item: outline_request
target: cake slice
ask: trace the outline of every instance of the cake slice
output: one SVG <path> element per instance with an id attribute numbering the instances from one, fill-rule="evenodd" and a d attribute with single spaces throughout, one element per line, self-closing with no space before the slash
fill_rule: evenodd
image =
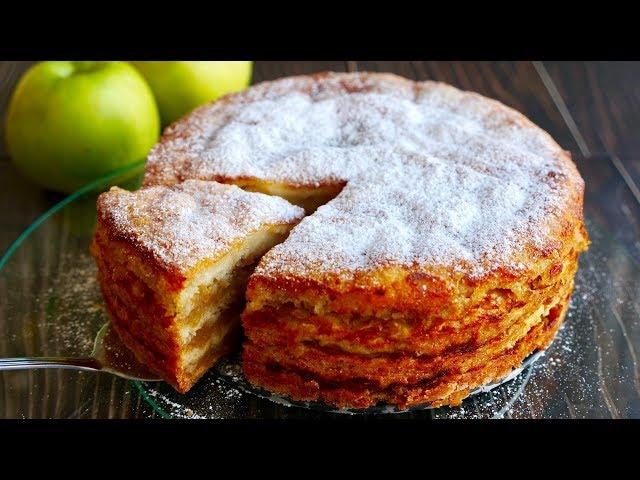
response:
<path id="1" fill-rule="evenodd" d="M 239 315 L 242 310 L 247 279 L 260 257 L 274 245 L 283 241 L 292 227 L 305 215 L 303 209 L 277 197 L 244 191 L 238 187 L 210 181 L 190 180 L 172 186 L 154 186 L 131 192 L 115 187 L 99 196 L 97 204 L 97 226 L 91 250 L 98 266 L 98 279 L 115 329 L 136 356 L 180 392 L 187 392 L 218 358 L 235 348 L 240 337 Z"/>

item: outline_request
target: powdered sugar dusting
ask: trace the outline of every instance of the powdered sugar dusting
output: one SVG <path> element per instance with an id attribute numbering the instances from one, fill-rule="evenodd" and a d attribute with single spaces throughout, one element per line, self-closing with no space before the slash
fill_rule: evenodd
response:
<path id="1" fill-rule="evenodd" d="M 303 210 L 277 197 L 243 191 L 236 186 L 196 180 L 190 180 L 171 187 L 161 186 L 150 187 L 131 192 L 115 187 L 100 196 L 98 202 L 98 216 L 109 225 L 112 235 L 131 241 L 168 268 L 185 273 L 203 259 L 213 259 L 226 253 L 233 243 L 266 225 L 273 224 L 293 223 L 303 217 Z"/>
<path id="2" fill-rule="evenodd" d="M 150 154 L 144 183 L 175 183 L 185 178 L 218 179 L 256 178 L 272 182 L 311 186 L 336 182 L 347 184 L 338 197 L 301 222 L 293 231 L 288 240 L 269 252 L 255 272 L 262 274 L 352 273 L 391 264 L 453 267 L 475 277 L 502 266 L 518 270 L 518 253 L 529 247 L 544 249 L 552 240 L 542 227 L 559 221 L 583 184 L 572 163 L 551 137 L 520 114 L 495 101 L 442 84 L 430 82 L 417 83 L 389 75 L 363 74 L 332 74 L 315 77 L 297 77 L 259 85 L 246 92 L 202 108 L 169 130 L 164 139 Z"/>

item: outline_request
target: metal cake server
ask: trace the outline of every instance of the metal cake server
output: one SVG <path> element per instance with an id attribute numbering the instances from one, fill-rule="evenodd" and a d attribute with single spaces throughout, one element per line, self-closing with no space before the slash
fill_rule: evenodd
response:
<path id="1" fill-rule="evenodd" d="M 129 380 L 152 381 L 161 381 L 157 374 L 153 373 L 136 359 L 132 352 L 124 345 L 110 323 L 106 323 L 99 331 L 95 338 L 93 350 L 90 356 L 84 357 L 30 357 L 4 358 L 0 359 L 0 371 L 49 368 L 56 368 L 106 372 Z"/>

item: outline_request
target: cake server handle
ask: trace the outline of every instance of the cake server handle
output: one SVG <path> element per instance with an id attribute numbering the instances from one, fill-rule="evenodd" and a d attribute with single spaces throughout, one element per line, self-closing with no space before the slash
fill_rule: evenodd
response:
<path id="1" fill-rule="evenodd" d="M 0 358 L 0 371 L 42 369 L 50 369 L 54 368 L 87 371 L 98 371 L 112 374 L 128 380 L 149 381 L 155 382 L 161 380 L 158 376 L 150 372 L 142 366 L 135 364 L 112 364 L 95 357 L 19 357 L 17 358 Z"/>
<path id="2" fill-rule="evenodd" d="M 161 378 L 135 359 L 132 353 L 126 348 L 112 328 L 110 323 L 106 323 L 98 332 L 94 341 L 93 351 L 90 356 L 82 357 L 34 357 L 0 358 L 0 371 L 15 370 L 44 369 L 55 368 L 88 371 L 99 371 L 109 373 L 129 380 L 148 381 L 161 381 Z"/>
<path id="3" fill-rule="evenodd" d="M 52 368 L 74 369 L 88 371 L 98 371 L 102 370 L 102 365 L 99 361 L 92 357 L 18 357 L 16 358 L 4 358 L 0 359 L 0 371 L 13 370 Z"/>

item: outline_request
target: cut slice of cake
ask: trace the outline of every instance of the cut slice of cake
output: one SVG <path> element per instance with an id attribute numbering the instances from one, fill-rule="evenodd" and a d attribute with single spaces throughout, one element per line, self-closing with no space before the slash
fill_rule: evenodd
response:
<path id="1" fill-rule="evenodd" d="M 244 191 L 236 186 L 207 181 L 189 180 L 173 186 L 155 186 L 131 192 L 115 187 L 99 196 L 97 204 L 97 226 L 91 250 L 98 265 L 100 285 L 114 326 L 124 342 L 140 360 L 160 375 L 180 392 L 186 392 L 222 356 L 237 346 L 240 335 L 239 315 L 242 310 L 247 279 L 260 257 L 274 245 L 283 241 L 291 229 L 304 215 L 303 209 L 277 197 Z"/>

